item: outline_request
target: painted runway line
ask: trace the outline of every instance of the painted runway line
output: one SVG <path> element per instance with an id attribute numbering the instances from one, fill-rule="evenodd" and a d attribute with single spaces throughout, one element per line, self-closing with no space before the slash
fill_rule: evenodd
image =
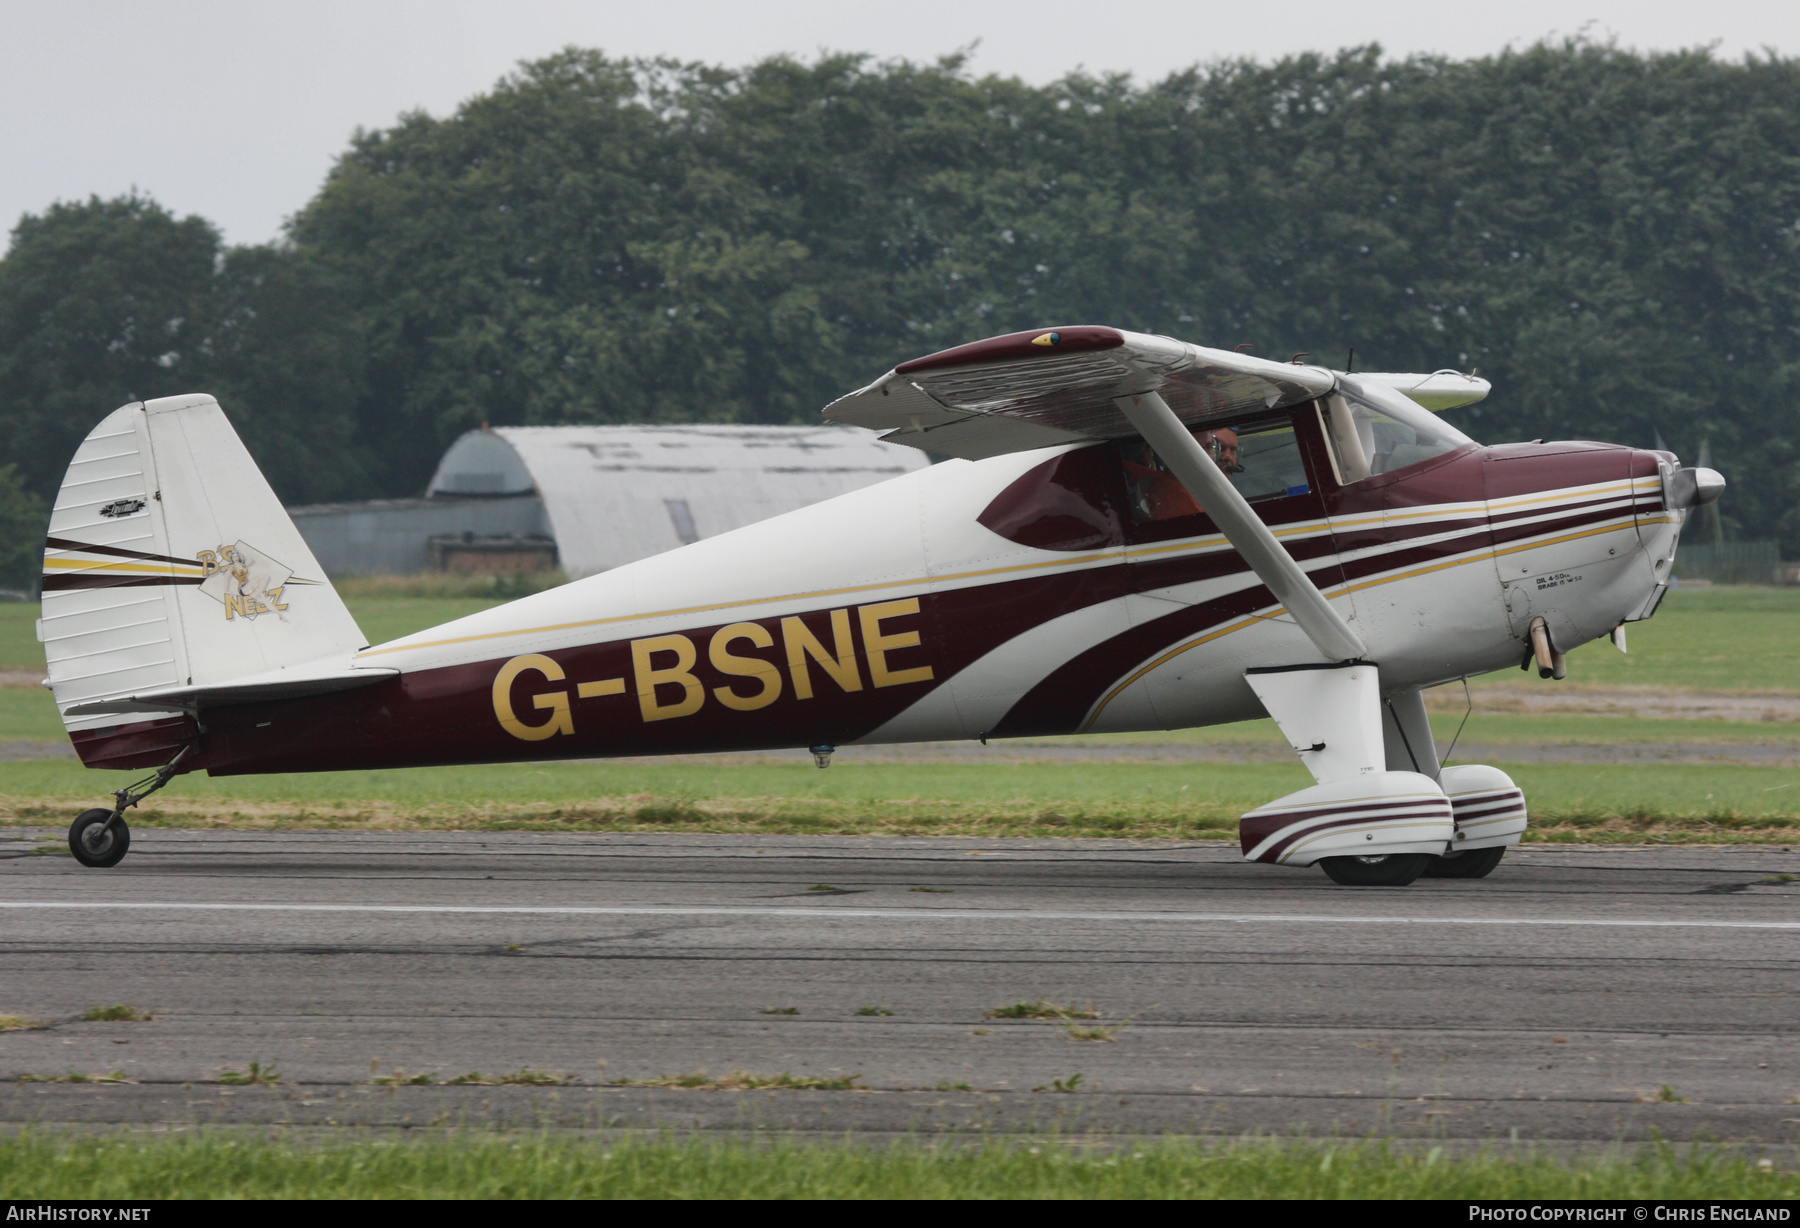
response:
<path id="1" fill-rule="evenodd" d="M 1420 925 L 1557 927 L 1619 929 L 1700 929 L 1800 931 L 1800 921 L 1761 921 L 1522 917 L 1470 917 L 1367 915 L 1004 910 L 642 905 L 600 906 L 499 905 L 444 905 L 115 901 L 0 901 L 0 909 L 49 911 L 66 910 L 122 911 L 484 915 L 749 917 L 811 921 L 851 919 L 966 921 L 1050 921 L 1116 923 L 1158 922 L 1183 924 Z"/>

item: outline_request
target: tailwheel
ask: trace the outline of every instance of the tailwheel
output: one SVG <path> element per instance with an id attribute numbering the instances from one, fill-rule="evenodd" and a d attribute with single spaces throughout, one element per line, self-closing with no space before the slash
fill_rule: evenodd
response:
<path id="1" fill-rule="evenodd" d="M 69 831 L 69 846 L 73 855 L 80 864 L 92 868 L 106 868 L 116 865 L 127 854 L 130 842 L 129 828 L 122 816 L 109 809 L 97 808 L 82 812 L 74 821 Z"/>
<path id="2" fill-rule="evenodd" d="M 1456 852 L 1429 858 L 1429 863 L 1423 872 L 1423 877 L 1464 879 L 1479 879 L 1487 876 L 1499 865 L 1505 852 L 1505 845 L 1488 848 Z"/>
<path id="3" fill-rule="evenodd" d="M 1354 855 L 1322 858 L 1318 864 L 1333 881 L 1340 885 L 1365 886 L 1405 886 L 1417 879 L 1434 858 L 1429 854 L 1389 854 L 1369 856 Z"/>
<path id="4" fill-rule="evenodd" d="M 83 812 L 76 818 L 69 831 L 69 846 L 78 863 L 91 868 L 109 868 L 122 860 L 129 849 L 130 835 L 123 813 L 165 786 L 178 773 L 178 766 L 192 748 L 191 744 L 182 748 L 170 762 L 147 777 L 122 789 L 113 790 L 117 805 L 111 809 L 94 808 Z"/>

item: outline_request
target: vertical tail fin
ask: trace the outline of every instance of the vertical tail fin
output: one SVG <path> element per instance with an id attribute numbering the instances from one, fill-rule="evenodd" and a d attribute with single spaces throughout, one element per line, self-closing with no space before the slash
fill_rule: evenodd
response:
<path id="1" fill-rule="evenodd" d="M 84 440 L 69 466 L 53 510 L 45 553 L 40 637 L 45 645 L 50 685 L 69 731 L 119 724 L 119 715 L 70 715 L 70 708 L 171 687 L 205 686 L 352 652 L 366 645 L 359 628 L 212 396 L 190 395 L 127 405 L 106 417 Z"/>

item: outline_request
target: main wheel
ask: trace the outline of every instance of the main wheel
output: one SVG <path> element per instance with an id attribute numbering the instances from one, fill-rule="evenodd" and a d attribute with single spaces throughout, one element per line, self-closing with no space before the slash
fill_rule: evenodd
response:
<path id="1" fill-rule="evenodd" d="M 82 812 L 74 821 L 69 831 L 69 846 L 76 860 L 86 867 L 105 868 L 116 865 L 128 852 L 130 841 L 129 829 L 123 817 L 113 821 L 109 828 L 105 826 L 112 814 L 111 810 L 97 808 Z"/>
<path id="2" fill-rule="evenodd" d="M 1366 886 L 1405 886 L 1417 879 L 1432 859 L 1431 854 L 1390 854 L 1371 856 L 1340 856 L 1320 859 L 1319 865 L 1333 881 L 1341 885 Z"/>
<path id="3" fill-rule="evenodd" d="M 1423 873 L 1424 877 L 1463 879 L 1476 879 L 1485 877 L 1498 866 L 1505 852 L 1505 845 L 1488 848 L 1457 852 L 1431 858 Z"/>

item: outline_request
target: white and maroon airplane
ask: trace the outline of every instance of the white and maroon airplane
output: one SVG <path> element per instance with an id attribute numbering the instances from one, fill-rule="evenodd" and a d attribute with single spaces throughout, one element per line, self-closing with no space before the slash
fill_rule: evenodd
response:
<path id="1" fill-rule="evenodd" d="M 840 745 L 1171 729 L 1271 716 L 1318 783 L 1245 814 L 1240 835 L 1246 860 L 1323 868 L 1337 883 L 1402 885 L 1421 875 L 1480 878 L 1526 829 L 1525 799 L 1505 773 L 1485 765 L 1440 767 L 1421 689 L 1530 662 L 1560 678 L 1566 651 L 1652 615 L 1664 591 L 1685 510 L 1718 496 L 1724 479 L 1660 453 L 1584 441 L 1480 446 L 1430 413 L 1480 400 L 1488 383 L 1465 375 L 1347 374 L 1090 325 L 1000 336 L 905 363 L 825 409 L 825 418 L 956 459 L 388 643 L 369 645 L 213 399 L 190 395 L 128 405 L 105 417 L 76 452 L 55 505 L 45 556 L 42 624 L 51 688 L 77 751 L 88 767 L 158 769 L 73 822 L 69 846 L 82 865 L 114 866 L 130 843 L 123 811 L 180 773 L 244 774 L 773 748 L 810 748 L 823 765 Z"/>

